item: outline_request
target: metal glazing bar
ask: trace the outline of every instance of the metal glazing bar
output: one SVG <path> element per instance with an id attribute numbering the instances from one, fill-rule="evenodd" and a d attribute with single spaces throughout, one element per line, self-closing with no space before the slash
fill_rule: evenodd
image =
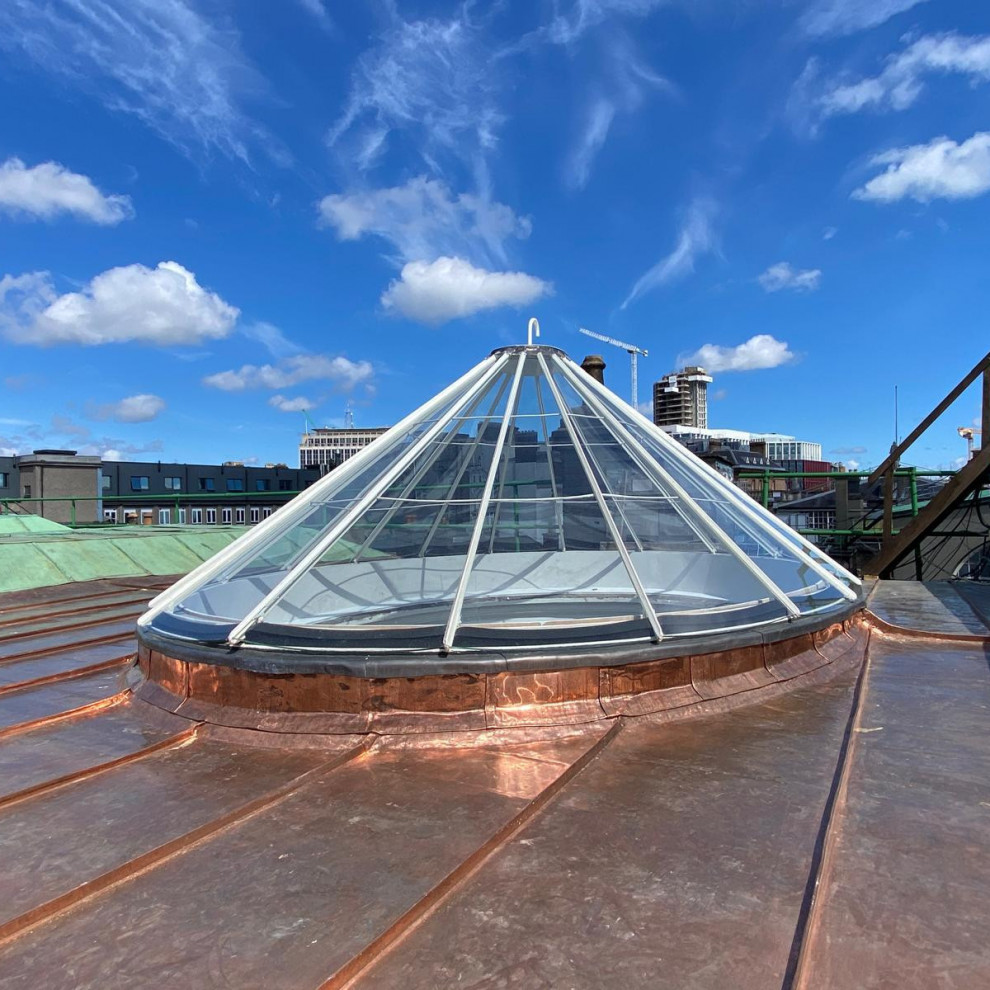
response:
<path id="1" fill-rule="evenodd" d="M 547 455 L 549 476 L 551 492 L 555 502 L 555 519 L 558 530 L 558 550 L 564 551 L 565 547 L 562 505 L 559 501 L 559 493 L 553 463 L 553 451 L 548 428 L 547 418 L 540 379 L 536 378 L 535 386 L 544 435 Z"/>
<path id="2" fill-rule="evenodd" d="M 284 505 L 265 520 L 254 525 L 250 531 L 218 552 L 162 593 L 151 600 L 147 610 L 138 620 L 138 625 L 145 626 L 159 613 L 180 601 L 194 588 L 201 586 L 224 571 L 232 560 L 241 560 L 248 555 L 248 551 L 264 543 L 270 535 L 284 532 L 292 521 L 312 510 L 314 498 L 328 490 L 332 491 L 367 464 L 401 441 L 403 434 L 415 423 L 432 415 L 439 410 L 461 390 L 470 386 L 473 381 L 486 374 L 499 359 L 493 354 L 466 373 L 437 395 L 404 418 L 375 443 L 387 443 L 390 433 L 392 438 L 387 447 L 368 445 L 294 499 Z"/>
<path id="3" fill-rule="evenodd" d="M 456 427 L 451 419 L 451 425 L 444 440 L 431 457 L 427 459 L 406 486 L 392 507 L 382 518 L 354 555 L 353 560 L 357 561 L 367 548 L 372 543 L 398 510 L 400 501 L 405 501 L 409 493 L 414 490 L 424 475 L 451 443 L 454 436 Z M 484 393 L 477 396 L 473 405 L 456 417 L 457 424 L 462 424 L 474 415 L 483 398 Z M 505 387 L 504 382 L 489 410 L 488 417 L 496 406 Z M 475 442 L 475 448 L 480 437 L 480 430 Z M 466 468 L 466 462 L 460 473 Z M 456 484 L 450 490 L 456 488 Z"/>
<path id="4" fill-rule="evenodd" d="M 443 428 L 448 420 L 440 419 L 405 451 L 362 497 L 358 499 L 334 521 L 332 525 L 295 565 L 291 571 L 268 592 L 229 634 L 227 642 L 234 647 L 242 642 L 247 632 L 295 582 L 315 564 L 326 550 L 346 531 L 367 507 L 396 479 Z M 491 383 L 499 372 L 500 366 L 506 359 L 503 354 L 493 365 L 488 366 L 484 375 L 475 380 L 459 405 L 458 410 L 474 400 L 477 394 Z"/>
<path id="5" fill-rule="evenodd" d="M 758 525 L 774 530 L 794 549 L 803 554 L 806 563 L 830 585 L 836 588 L 847 600 L 856 600 L 857 594 L 838 580 L 839 576 L 829 571 L 816 560 L 814 556 L 826 557 L 817 547 L 771 513 L 758 513 L 752 499 L 699 458 L 692 454 L 648 420 L 636 409 L 627 406 L 630 418 L 647 428 L 647 433 L 662 449 L 667 451 L 684 467 L 690 472 L 700 472 L 752 521 Z M 588 376 L 587 386 L 594 392 L 599 393 L 607 403 L 622 402 L 603 385 Z M 862 584 L 860 579 L 830 558 L 826 558 L 846 579 L 857 586 Z M 567 363 L 578 369 L 577 365 L 566 358 Z"/>
<path id="6" fill-rule="evenodd" d="M 695 515 L 696 522 L 711 532 L 715 537 L 769 593 L 783 605 L 788 614 L 793 616 L 801 614 L 800 610 L 790 597 L 717 525 L 694 501 L 688 494 L 661 466 L 655 459 L 650 457 L 634 435 L 629 432 L 609 408 L 602 406 L 601 411 L 608 416 L 608 425 L 617 433 L 635 450 L 646 457 L 660 476 L 661 483 L 669 485 L 687 509 Z M 563 371 L 573 387 L 586 398 L 589 393 L 583 389 L 584 383 L 566 366 Z"/>
<path id="7" fill-rule="evenodd" d="M 580 439 L 575 430 L 568 408 L 553 378 L 542 353 L 538 353 L 538 358 L 546 380 L 560 411 L 562 419 L 571 437 L 575 450 L 616 547 L 637 596 L 644 610 L 645 616 L 653 631 L 656 643 L 662 641 L 663 633 L 658 617 L 646 591 L 641 582 L 596 479 Z"/>
<path id="8" fill-rule="evenodd" d="M 587 438 L 579 422 L 575 421 L 575 426 L 581 434 L 582 440 L 586 449 L 589 459 L 602 475 L 604 481 L 605 473 L 598 458 L 594 452 L 593 445 Z M 630 523 L 620 502 L 616 501 L 614 503 L 623 523 L 636 545 L 637 551 L 643 551 L 643 546 L 641 540 Z M 609 490 L 608 494 L 614 496 L 620 494 Z"/>
<path id="9" fill-rule="evenodd" d="M 465 594 L 472 570 L 492 493 L 496 476 L 498 474 L 506 437 L 511 423 L 518 395 L 526 353 L 521 351 L 519 354 L 505 413 L 503 417 L 496 444 L 466 555 L 465 561 L 454 597 L 442 641 L 442 651 L 450 652 L 460 620 Z"/>
<path id="10" fill-rule="evenodd" d="M 483 432 L 479 429 L 469 450 L 460 465 L 455 481 L 448 490 L 448 498 L 442 500 L 444 504 L 427 533 L 417 554 L 420 557 L 425 557 L 427 549 L 435 535 L 448 508 L 452 504 L 467 504 L 468 500 L 456 500 L 449 496 L 455 492 L 472 461 L 482 440 Z M 488 418 L 490 419 L 492 412 L 497 406 L 508 384 L 508 380 L 504 378 L 492 405 L 489 410 Z"/>

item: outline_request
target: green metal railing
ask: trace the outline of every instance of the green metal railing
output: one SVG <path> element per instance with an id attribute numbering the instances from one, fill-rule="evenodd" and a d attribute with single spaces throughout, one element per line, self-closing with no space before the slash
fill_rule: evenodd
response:
<path id="1" fill-rule="evenodd" d="M 70 520 L 68 525 L 74 528 L 83 528 L 89 526 L 102 526 L 125 525 L 122 521 L 110 522 L 103 520 L 87 523 L 77 523 L 77 504 L 82 503 L 103 503 L 106 508 L 125 509 L 133 507 L 140 511 L 141 505 L 134 507 L 133 503 L 149 503 L 160 509 L 169 509 L 171 518 L 169 525 L 179 525 L 180 512 L 182 508 L 194 508 L 189 503 L 210 503 L 220 509 L 226 508 L 235 503 L 242 504 L 246 501 L 273 500 L 283 503 L 298 495 L 299 491 L 268 491 L 248 492 L 210 492 L 155 494 L 121 494 L 94 496 L 0 498 L 0 514 L 13 513 L 12 506 L 38 505 L 43 516 L 45 503 L 70 503 Z"/>
<path id="2" fill-rule="evenodd" d="M 856 478 L 870 478 L 871 471 L 825 471 L 819 472 L 775 471 L 771 469 L 742 472 L 737 476 L 741 479 L 757 479 L 761 481 L 761 504 L 766 508 L 770 508 L 771 481 L 775 479 L 796 479 L 819 478 L 846 481 Z M 898 468 L 892 472 L 894 478 L 903 478 L 908 480 L 910 513 L 912 517 L 917 516 L 921 507 L 918 491 L 918 479 L 928 477 L 953 477 L 957 472 L 950 470 L 920 470 L 915 467 Z M 802 528 L 797 531 L 806 536 L 813 535 L 846 537 L 870 535 L 879 535 L 879 519 L 867 526 L 848 528 Z"/>

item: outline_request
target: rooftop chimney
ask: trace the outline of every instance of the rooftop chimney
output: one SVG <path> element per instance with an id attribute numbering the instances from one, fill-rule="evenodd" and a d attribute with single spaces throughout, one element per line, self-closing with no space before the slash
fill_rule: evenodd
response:
<path id="1" fill-rule="evenodd" d="M 601 355 L 588 355 L 583 360 L 581 366 L 588 374 L 600 383 L 604 384 L 604 372 L 606 365 L 605 361 Z"/>

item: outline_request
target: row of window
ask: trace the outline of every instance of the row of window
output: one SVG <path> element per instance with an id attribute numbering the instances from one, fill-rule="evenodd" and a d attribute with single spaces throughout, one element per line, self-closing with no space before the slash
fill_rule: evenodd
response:
<path id="1" fill-rule="evenodd" d="M 105 508 L 103 514 L 104 522 L 152 525 L 157 512 L 157 525 L 172 525 L 176 522 L 171 508 L 146 509 L 118 508 Z M 224 507 L 219 510 L 219 520 L 222 525 L 256 523 L 263 519 L 267 519 L 275 509 L 271 507 L 238 507 L 234 508 Z M 194 525 L 206 524 L 213 525 L 218 523 L 218 509 L 214 507 L 195 507 L 188 509 L 181 506 L 178 510 L 178 524 L 183 525 L 187 523 Z"/>
<path id="2" fill-rule="evenodd" d="M 148 491 L 150 487 L 150 476 L 130 476 L 130 489 L 134 492 Z M 241 478 L 226 478 L 226 491 L 231 492 L 245 492 L 245 481 Z M 182 491 L 182 478 L 175 476 L 165 476 L 164 481 L 165 489 L 171 491 Z M 211 477 L 200 477 L 198 481 L 199 491 L 208 492 L 215 492 L 215 479 Z M 260 492 L 273 491 L 271 479 L 266 478 L 255 479 L 254 490 Z M 291 479 L 278 479 L 278 491 L 293 491 Z M 110 478 L 104 476 L 103 481 L 104 491 L 110 487 Z"/>

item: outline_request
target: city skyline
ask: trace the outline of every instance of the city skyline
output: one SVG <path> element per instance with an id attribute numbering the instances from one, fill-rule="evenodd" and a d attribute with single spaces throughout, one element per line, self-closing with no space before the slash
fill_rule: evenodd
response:
<path id="1" fill-rule="evenodd" d="M 473 4 L 340 5 L 303 0 L 278 5 L 171 0 L 37 5 L 16 0 L 0 10 L 0 83 L 10 114 L 0 150 L 0 365 L 0 455 L 57 446 L 131 460 L 292 462 L 307 412 L 317 425 L 341 426 L 350 402 L 356 426 L 393 424 L 499 345 L 523 341 L 529 315 L 540 317 L 544 341 L 574 357 L 603 351 L 608 386 L 628 398 L 628 357 L 578 335 L 582 325 L 649 349 L 638 370 L 645 385 L 688 363 L 714 375 L 708 416 L 714 427 L 776 432 L 822 441 L 826 458 L 860 468 L 881 461 L 894 435 L 893 386 L 899 386 L 901 426 L 909 429 L 980 356 L 988 291 L 983 252 L 990 214 L 990 132 L 985 106 L 990 73 L 990 12 L 962 2 L 816 0 L 768 5 L 598 0 L 476 8 Z M 956 427 L 972 425 L 979 401 L 967 396 L 913 454 L 925 466 L 950 468 L 966 458 Z"/>

